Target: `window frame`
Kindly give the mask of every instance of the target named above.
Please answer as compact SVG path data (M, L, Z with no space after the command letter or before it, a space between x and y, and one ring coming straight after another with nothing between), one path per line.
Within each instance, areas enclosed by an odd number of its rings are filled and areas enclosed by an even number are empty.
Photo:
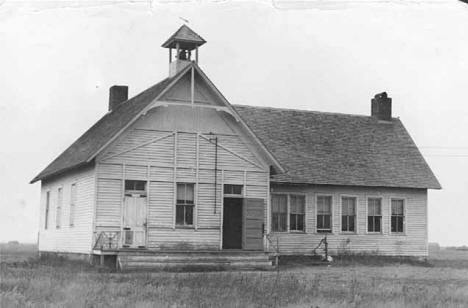
M136 194L138 195L138 194L142 197L147 197L148 185L148 181L146 180L141 180L125 179L124 184L124 196ZM141 182L144 184L144 188L143 190L133 189L127 189L127 182Z
M334 232L333 223L334 225L334 211L333 207L334 203L334 198L333 194L327 193L316 193L315 196L315 205L314 209L315 215L315 233L318 234L333 234ZM319 232L322 231L318 229L318 198L320 197L329 197L331 198L330 211L330 229L329 231ZM325 230L327 229L322 229Z
M44 230L48 230L49 229L50 219L50 214L51 196L51 191L47 189L46 194L45 206L44 213L44 219L45 217L44 224Z
M406 235L406 230L407 222L406 224L407 218L407 199L403 197L397 197L393 196L389 198L389 234L394 235L398 235L402 236ZM401 232L392 232L392 201L395 200L403 201L403 231Z
M307 203L307 198L306 194L294 193L290 193L289 195L288 193L287 212L287 220L288 232L291 233L306 233L306 223ZM303 197L304 201L304 205L303 220L303 230L302 230L294 229L296 230L291 230L291 221L290 221L292 213L291 210L291 196L298 196ZM293 214L296 215L300 215L302 214Z
M195 217L196 199L195 201L196 184L191 182L176 182L175 199L175 215L174 219L175 223L175 228L181 228L194 229L195 227ZM193 187L193 204L183 203L178 203L177 194L179 185L192 185ZM184 222L183 224L177 223L177 207L179 206L184 206ZM185 209L186 206L191 206L192 208L192 224L186 224L185 217L186 210ZM185 201L187 201L186 198Z
M342 194L340 196L340 202L339 215L340 219L339 220L340 224L340 228L339 229L341 234L345 234L349 235L358 234L358 220L359 222L358 217L359 199L358 195ZM353 231L343 231L342 221L343 213L343 198L354 198L355 200L355 207L354 224L355 230Z
M383 196L379 195L369 195L367 196L366 197L366 234L370 234L371 235L373 234L378 235L382 235L383 233L384 225L383 227L384 215L384 200ZM369 214L369 200L371 199L380 199L380 231L369 231L369 226L368 222Z
M70 198L69 217L69 227L72 228L75 226L75 214L76 210L77 192L77 183L75 182L70 184Z
M57 186L57 201L55 209L56 211L55 219L55 223L56 229L61 229L62 225L62 221L63 211L62 213L63 205L63 186L59 186L58 188Z
M270 193L270 215L271 215L269 223L270 225L270 229L272 233L293 233L291 234L297 233L302 234L307 233L307 194L302 192L288 192L276 191ZM274 195L281 195L286 196L286 205L287 203L286 212L286 227L285 231L274 231L272 222L273 218L272 199ZM303 227L304 225L304 230L291 230L290 218L291 212L291 195L304 197L304 222Z
M244 198L245 196L245 188L244 184L240 184L224 183L223 186L223 197L226 198ZM226 184L227 185L234 186L240 186L241 188L241 194L233 194L225 193Z
M272 233L288 233L289 231L289 208L288 210L289 204L289 197L288 193L276 192L270 194L270 205L271 217L269 222L270 224L270 229ZM273 201L272 203L273 196L286 196L286 227L284 231L273 230L273 210L272 205L273 207Z

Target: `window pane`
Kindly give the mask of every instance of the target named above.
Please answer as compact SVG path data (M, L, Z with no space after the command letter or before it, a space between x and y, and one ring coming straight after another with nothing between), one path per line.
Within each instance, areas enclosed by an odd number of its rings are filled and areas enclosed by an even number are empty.
M125 180L125 190L132 190L145 191L146 189L146 181L136 180Z
M63 198L63 193L62 188L58 188L57 202L56 211L56 227L59 228L60 228L61 224L61 214Z
M50 193L49 190L46 194L46 202L45 215L45 219L44 228L47 229L48 229L49 212L50 204Z
M368 232L373 232L374 230L374 216L368 216Z
M193 206L189 205L186 205L185 208L185 224L188 225L192 225L193 223Z
M298 215L297 226L297 230L304 231L305 231L304 223L305 219L305 215Z
M392 216L391 219L391 232L397 232L397 218L396 216Z
M186 191L185 196L186 203L190 203L193 204L194 200L194 185L192 184L185 184Z
M279 231L279 214L277 213L273 213L272 216L272 231Z
M381 199L379 198L369 198L368 201L368 215L371 216L380 216L381 214Z
M403 224L404 218L402 217L398 217L397 222L398 220L397 227L397 232L404 232L403 228Z
M324 228L327 229L331 229L331 216L329 215L325 215L324 218Z
M380 232L381 230L381 217L376 216L375 219L375 227L374 232Z
M282 232L287 231L287 195L277 195L273 194L271 203L272 211L272 231Z
M290 203L291 201L290 207L291 213L304 214L305 210L305 197L300 195L291 195L290 198Z
M178 183L177 186L177 203L180 204L193 204L194 202L194 184L184 183Z
M296 224L297 215L295 214L291 214L290 217L290 229L293 230L297 230L297 222Z
M318 196L317 199L317 213L320 214L331 214L331 200L332 200L331 196Z
M392 209L392 215L403 215L403 200L396 200L392 199L391 201Z
M352 197L343 197L342 200L342 215L355 215L355 212L356 198Z
M346 216L342 216L342 231L348 231L348 217Z
M183 225L184 223L184 205L180 204L177 204L176 209L176 224Z
M272 195L272 212L277 213L287 213L287 196L285 195Z
M355 231L355 216L349 216L348 220L349 222L349 227L348 231L353 232Z

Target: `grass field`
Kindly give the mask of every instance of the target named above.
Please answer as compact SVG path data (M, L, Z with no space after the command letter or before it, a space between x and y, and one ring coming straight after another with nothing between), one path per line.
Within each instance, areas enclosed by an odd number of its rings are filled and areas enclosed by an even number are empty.
M116 273L109 270L93 268L81 263L54 261L54 265L34 258L34 249L10 250L2 249L1 253L0 284L0 307L187 307L468 307L468 251L452 251L444 250L431 254L428 262L416 262L398 261L382 258L361 258L357 257L341 259L330 266L308 266L306 260L290 260L280 267L280 272L222 272L200 273Z

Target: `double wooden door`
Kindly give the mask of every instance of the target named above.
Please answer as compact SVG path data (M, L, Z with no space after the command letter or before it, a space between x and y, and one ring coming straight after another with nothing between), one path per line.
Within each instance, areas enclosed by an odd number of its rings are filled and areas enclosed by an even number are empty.
M264 213L264 209L265 203L263 199L239 198L224 198L223 219L223 249L263 250Z

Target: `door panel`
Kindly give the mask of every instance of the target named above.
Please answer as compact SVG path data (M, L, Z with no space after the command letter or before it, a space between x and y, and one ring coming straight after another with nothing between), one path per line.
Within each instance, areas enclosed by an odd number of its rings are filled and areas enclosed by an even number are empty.
M249 250L263 250L264 207L265 201L262 199L244 199L244 224L245 228L244 235L244 249Z
M242 199L238 198L224 198L223 221L223 249L242 249Z
M146 197L137 196L125 196L124 208L123 227L124 232L123 239L123 245L131 247L141 247L146 246Z

